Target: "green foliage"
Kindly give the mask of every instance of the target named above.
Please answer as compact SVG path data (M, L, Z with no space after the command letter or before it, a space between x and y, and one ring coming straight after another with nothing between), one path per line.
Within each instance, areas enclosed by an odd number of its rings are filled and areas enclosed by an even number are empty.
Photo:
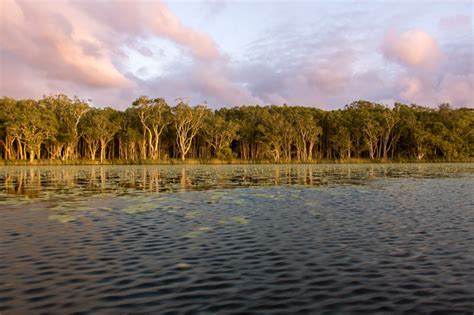
M97 158L102 163L109 163L113 160L129 163L151 163L176 158L183 160L188 157L193 161L216 159L229 162L236 161L280 162L343 161L382 161L471 160L474 156L474 110L467 108L454 109L447 104L441 104L437 109L396 103L393 108L363 100L354 102L339 110L325 111L314 108L295 106L246 106L220 109L214 112L202 105L193 107L181 100L172 108L161 98L140 97L125 111L93 108L77 98L71 99L64 95L44 96L41 100L17 100L10 98L0 98L0 153L5 163L33 161L40 158L50 161L59 160L64 164L94 162Z
M193 140L203 126L206 117L212 113L204 106L190 107L187 103L180 101L173 109L174 118L173 119L173 123L176 133L176 143L182 161L184 161L189 151L190 151Z
M222 148L221 148L217 151L216 156L219 160L227 161L231 161L235 158L235 154L230 147L224 147Z

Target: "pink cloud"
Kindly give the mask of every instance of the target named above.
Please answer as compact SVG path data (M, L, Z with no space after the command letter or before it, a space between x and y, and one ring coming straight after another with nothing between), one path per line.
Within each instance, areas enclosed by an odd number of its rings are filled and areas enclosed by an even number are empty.
M182 25L178 18L169 11L163 3L157 3L158 7L156 11L157 15L151 14L147 17L156 34L163 36L190 49L193 55L200 59L212 60L221 57L221 55L214 41L206 34L202 32L195 31Z
M460 106L473 106L472 101L474 97L473 90L474 90L472 62L472 50L466 53L464 47L447 47L447 53L442 52L437 42L426 32L418 30L414 30L401 33L387 32L382 45L382 53L388 59L394 61L403 66L402 72L394 78L393 85L399 90L394 95L399 97L401 101L412 102L427 105L434 105L446 102Z
M422 30L390 31L386 33L380 46L380 34L372 31L367 35L362 23L356 27L351 20L328 20L323 28L312 31L284 26L263 35L250 46L241 59L232 59L219 50L219 46L208 34L187 26L162 1L82 1L48 0L38 1L0 0L0 96L25 97L40 97L44 94L60 92L92 99L99 105L110 105L123 108L139 95L162 96L172 101L177 97L189 97L193 103L206 101L215 106L230 106L255 103L296 104L333 108L361 98L373 100L392 99L431 105L446 101L459 105L471 106L473 85L472 44L461 37L439 42L430 34ZM153 78L154 69L150 65L130 67L128 52L136 52L147 58L162 59L163 51L148 43L155 38L165 39L166 45L174 45L173 51L178 57L162 67L160 74ZM461 15L443 19L438 23L445 29L458 30L472 19ZM128 73L126 69L135 69L136 73Z
M465 75L457 75L449 74L445 76L440 84L439 91L439 95L438 99L442 102L447 102L453 104L457 104L468 107L474 107L474 74L471 74Z
M351 80L353 57L351 53L342 49L325 60L317 62L312 66L312 70L307 75L308 82L314 87L328 95L334 95L341 94Z
M406 101L410 101L419 100L421 95L422 97L423 95L423 82L417 77L402 77L401 79L400 77L401 89L402 89L400 93L401 98Z
M217 63L212 65L208 64L202 64L198 66L193 76L194 82L198 89L202 91L204 94L209 95L224 103L219 105L231 105L254 104L259 103L262 101L255 97L246 89L239 85L239 83L232 80L229 75L222 72L226 71L226 65L221 63Z
M179 46L186 51L190 51L192 55L199 59L213 59L222 57L216 44L210 36L203 32L197 31L183 25L176 15L172 13L163 1L118 1L113 3L102 1L95 2L92 9L89 1L73 3L71 5L93 17L98 21L103 21L104 26L114 32L124 33L135 36L148 36L152 35L168 39Z
M404 76L399 78L400 84L400 90L399 94L400 100L410 103L414 102L423 105L435 105L445 103L455 104L456 106L473 107L474 93L474 74L458 75L449 73L444 75L439 83L425 76L418 75Z
M469 28L472 24L472 17L467 15L457 15L453 16L450 16L442 18L439 22L439 26L443 29L449 31L456 31L464 29L469 29Z
M442 53L437 42L427 33L421 30L411 30L400 33L396 33L392 31L388 32L385 37L382 46L382 51L385 57L402 65L410 67L416 67L435 68L440 61L442 56Z
M136 83L136 79L124 73L121 65L127 58L121 48L139 37L144 39L156 36L167 39L182 49L184 54L190 54L194 62L201 63L226 62L227 58L220 53L214 41L206 34L184 26L163 2L117 2L112 5L106 2L96 2L91 7L91 2L49 1L27 2L16 0L5 0L0 2L0 67L5 70L8 62L15 62L14 68L23 69L13 76L2 70L0 74L0 94L18 96L18 86L22 86L25 94L32 95L31 91L39 92L39 87L44 88L38 96L56 92L56 87L64 91L75 90L77 95L88 87L88 93L93 95L97 91L105 89L115 89L130 90ZM215 81L232 86L224 72L214 71ZM209 91L222 93L223 87ZM207 67L194 67L195 71L201 71ZM236 91L234 86L234 93L245 95L245 91ZM149 56L151 51L145 51Z
M40 70L45 79L60 80L77 83L87 86L98 87L126 87L132 83L122 75L112 62L109 50L92 35L74 27L74 21L68 21L61 13L67 4L62 2L54 3L27 3L8 0L2 3L0 18L0 35L1 49L15 55L19 62L32 68L32 72ZM91 52L90 47L94 47L94 53ZM2 62L6 62L2 57Z

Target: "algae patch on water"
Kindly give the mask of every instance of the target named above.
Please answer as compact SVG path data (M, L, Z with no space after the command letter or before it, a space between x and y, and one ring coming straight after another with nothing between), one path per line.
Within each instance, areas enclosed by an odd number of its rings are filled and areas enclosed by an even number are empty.
M211 231L211 228L207 227L201 227L196 230L187 233L182 237L189 238L195 238L199 237L208 232Z
M181 262L183 263L180 263L176 264L176 268L182 270L187 270L191 268L191 265L187 263Z
M229 195L228 194L227 192L218 191L213 193L207 198L206 202L210 204L217 203L218 203L222 202L224 198L225 198Z
M194 219L199 217L203 215L204 214L200 211L190 211L185 214L185 218L190 219Z
M247 225L249 222L249 220L242 216L235 216L230 218L232 219L231 220L239 224L243 225Z
M51 210L59 212L81 211L87 211L94 210L92 207L83 205L62 205L51 208Z
M271 194L256 193L251 196L261 199L276 199L276 197L275 196Z
M62 223L66 223L74 221L75 221L79 218L77 216L64 214L54 214L56 215L51 215L47 218L50 220L57 221Z
M101 207L96 208L96 210L103 211L112 211L113 209L113 208L105 206L101 206Z
M140 204L136 205L131 205L121 210L124 212L128 214L135 214L144 213L152 210L156 210L156 205L152 204Z
M223 219L218 221L219 224L225 224L236 223L241 225L245 225L249 224L250 220L242 216L234 216L227 219Z

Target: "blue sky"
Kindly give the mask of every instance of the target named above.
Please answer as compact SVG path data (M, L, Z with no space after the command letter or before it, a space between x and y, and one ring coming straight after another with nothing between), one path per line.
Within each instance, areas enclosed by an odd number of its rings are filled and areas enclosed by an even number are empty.
M6 0L1 3L0 54L0 93L5 96L37 98L50 93L64 93L90 99L99 106L128 107L137 96L165 97L171 105L179 97L188 98L191 104L206 102L211 108L256 104L284 104L312 106L328 109L340 108L354 100L365 99L391 105L395 101L434 106L446 101L455 106L473 107L474 91L473 48L473 1L182 1L131 1L109 2L46 0L31 2Z

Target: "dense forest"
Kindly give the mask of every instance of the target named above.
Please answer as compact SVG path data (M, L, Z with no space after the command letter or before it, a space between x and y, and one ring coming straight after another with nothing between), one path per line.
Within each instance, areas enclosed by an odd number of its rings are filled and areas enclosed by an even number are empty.
M277 163L308 162L323 160L349 160L353 159L413 161L426 160L468 160L474 157L474 110L469 108L452 109L448 104L442 104L437 109L397 103L392 107L366 101L357 101L347 105L343 109L327 111L315 108L295 106L243 106L212 111L203 104L193 107L181 100L174 106L170 106L161 98L139 97L125 112L110 108L95 108L77 98L71 99L64 95L44 96L41 100L17 100L9 98L0 98L0 156L4 161L25 160L32 162L38 159L64 161L90 160L100 162L110 161L136 163L190 158L202 161L269 161Z

